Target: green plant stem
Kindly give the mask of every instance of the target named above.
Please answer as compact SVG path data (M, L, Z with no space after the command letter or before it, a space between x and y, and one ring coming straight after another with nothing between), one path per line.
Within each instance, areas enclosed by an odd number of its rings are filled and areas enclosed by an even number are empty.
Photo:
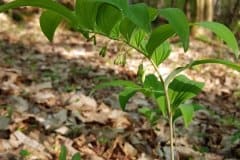
M166 82L164 81L162 76L158 69L158 68L152 60L148 58L152 65L153 65L154 69L158 75L159 78L162 84L164 89L165 99L166 104L168 113L168 118L170 134L170 148L171 160L174 160L174 136L173 131L174 133L173 124L173 114L171 110L171 105L169 96L168 91L168 84L164 83Z

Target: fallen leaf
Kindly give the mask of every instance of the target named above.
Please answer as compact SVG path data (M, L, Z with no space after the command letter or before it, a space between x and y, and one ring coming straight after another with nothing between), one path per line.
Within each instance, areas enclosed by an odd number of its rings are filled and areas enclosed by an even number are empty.
M4 116L0 116L0 130L6 130L8 127L9 126L10 120L9 118Z
M44 151L45 147L41 144L39 143L35 140L27 136L23 133L21 131L17 131L12 134L17 138L17 140L23 144L24 144L36 150L43 151Z
M13 106L16 110L17 111L21 113L26 112L29 108L28 100L27 102L24 98L17 96L12 96L11 99L12 102L11 102Z

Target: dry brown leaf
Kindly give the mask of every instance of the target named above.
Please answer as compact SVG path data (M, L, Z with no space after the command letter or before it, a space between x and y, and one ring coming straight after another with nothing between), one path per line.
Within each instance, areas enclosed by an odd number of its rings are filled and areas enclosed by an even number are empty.
M131 158L132 158L136 157L138 152L137 151L130 143L126 142L125 142L122 149L123 149L123 151L125 154L127 156Z
M0 89L2 89L4 91L9 92L15 95L19 94L21 90L19 79L21 72L21 71L14 69L12 69L0 68Z
M49 90L45 89L47 90L42 90L38 92L37 93L32 95L32 97L36 102L40 104L44 104L48 106L58 106L59 104L59 100L57 96L52 90Z
M35 149L35 150L44 151L45 147L41 144L39 143L35 140L27 136L23 133L21 131L17 131L12 134L17 138L17 139L19 142L28 146Z
M17 96L12 96L11 99L12 106L14 107L16 111L21 112L19 113L26 112L29 108L29 106L28 101L21 97Z

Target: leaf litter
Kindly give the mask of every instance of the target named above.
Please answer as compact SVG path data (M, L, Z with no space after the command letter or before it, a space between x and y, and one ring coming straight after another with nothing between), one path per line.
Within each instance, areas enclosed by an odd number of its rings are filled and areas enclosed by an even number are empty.
M41 33L36 20L39 15L33 15L34 22L24 22L21 28L5 15L1 15L0 34L0 83L0 126L0 159L7 159L19 157L19 152L22 148L32 153L26 159L57 159L62 144L64 143L71 155L79 151L84 159L88 160L145 160L168 159L169 146L167 124L164 119L160 120L155 127L151 127L144 117L137 113L137 108L154 105L151 101L145 99L140 93L129 102L127 112L120 111L116 96L119 89L110 89L100 90L90 97L89 94L92 88L101 81L119 78L126 79L136 79L136 71L143 58L134 52L129 58L126 65L127 69L113 64L112 59L117 56L119 42L110 42L102 37L97 37L100 43L95 46L90 42L86 42L82 37L75 33L62 28L57 33L56 41L50 44ZM192 158L197 160L203 158L209 160L233 158L239 159L239 143L230 143L230 136L238 128L237 124L240 117L239 104L240 75L221 66L212 67L205 65L198 68L194 68L186 72L191 78L205 82L207 87L195 100L206 106L209 111L201 111L195 116L194 121L188 129L179 129L178 126L183 126L182 119L176 122L176 147L178 159ZM161 68L163 73L167 73L175 67L190 61L194 58L212 57L219 56L223 58L233 58L221 52L217 55L211 53L216 52L215 48L210 47L203 43L196 41L192 41L190 53L185 53L176 46L172 48L174 52ZM107 43L111 44L106 57L99 57L97 51ZM204 49L205 54L199 54ZM153 70L149 67L147 73Z

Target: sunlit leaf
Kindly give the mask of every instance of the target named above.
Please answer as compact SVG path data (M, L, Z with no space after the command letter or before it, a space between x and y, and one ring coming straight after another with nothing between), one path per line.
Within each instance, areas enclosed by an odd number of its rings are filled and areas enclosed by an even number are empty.
M170 54L171 50L170 45L168 42L165 42L157 48L153 53L151 56L151 58L153 61L157 66L161 64Z
M187 18L184 13L180 9L174 8L164 8L159 10L159 15L165 18L169 23L174 30L180 38L183 44L184 51L187 51L189 46L189 36L190 32L189 25Z
M215 22L198 22L200 23L195 23L195 25L198 25L206 28L212 31L213 32L225 42L226 42L227 46L230 48L231 48L237 58L239 55L239 49L237 41L234 35L225 25Z
M144 30L139 29L135 29L132 34L131 39L129 44L136 48L137 48L142 51L146 50L145 49L146 41L146 32L142 31Z
M40 20L40 23L41 29L44 34L48 39L50 41L54 40L53 39L54 34L56 30L56 29L62 20L62 16L61 16L55 12L53 12L49 10L45 11L41 14Z

